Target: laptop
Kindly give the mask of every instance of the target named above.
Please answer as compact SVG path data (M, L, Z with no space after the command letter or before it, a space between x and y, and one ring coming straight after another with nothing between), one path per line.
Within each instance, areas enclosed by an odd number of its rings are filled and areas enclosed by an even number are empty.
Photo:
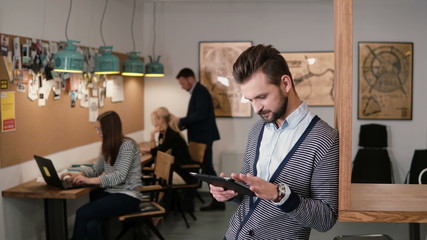
M44 158L40 156L34 155L34 157L45 181L48 185L58 188L66 190L66 189L70 189L86 187L91 186L89 185L76 185L72 183L71 179L69 179L61 180L57 173L57 172L51 160L49 159Z

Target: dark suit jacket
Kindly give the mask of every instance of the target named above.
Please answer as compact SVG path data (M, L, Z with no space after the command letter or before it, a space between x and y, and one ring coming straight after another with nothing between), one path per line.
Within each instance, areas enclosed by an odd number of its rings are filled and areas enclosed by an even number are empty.
M212 98L207 88L198 82L197 82L192 93L189 103L186 117L180 119L179 125L181 129L187 129L188 141L192 141L201 143L210 144L214 141L220 139L219 131L216 124L214 111Z

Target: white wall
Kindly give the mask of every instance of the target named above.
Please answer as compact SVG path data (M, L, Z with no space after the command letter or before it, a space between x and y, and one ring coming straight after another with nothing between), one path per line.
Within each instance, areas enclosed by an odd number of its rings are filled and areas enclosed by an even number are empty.
M175 77L181 68L190 67L198 74L198 47L200 41L251 41L255 44L263 43L272 44L280 51L284 52L307 51L333 51L333 1L307 2L303 1L299 2L288 1L263 4L251 2L239 3L212 1L210 2L163 2L157 3L157 34L156 53L162 55L162 62L165 66L166 76L160 79L146 78L145 101L145 120L147 129L151 129L150 112L159 106L165 106L178 116L185 116L187 109L187 105L190 95L180 87ZM246 142L248 129L259 118L255 113L252 118L217 118L221 140L214 143L214 160L216 168L219 172L221 154L226 151L243 152ZM144 9L144 20L146 24L144 36L152 36L152 26L153 3L147 3ZM333 107L315 107L311 109L321 117L333 125ZM144 38L146 55L151 54L152 44L152 38ZM240 162L242 159L234 159Z
M281 51L333 51L333 0L313 1L253 2L235 3L218 1L192 2L159 2L157 6L157 32L156 53L162 56L161 62L165 65L166 74L164 78L145 78L145 126L148 131L135 133L131 136L138 140L147 139L151 124L149 117L152 110L159 106L165 106L178 116L183 116L186 112L189 94L181 89L174 77L182 67L189 67L198 73L198 41L251 41L255 44L261 43L272 44ZM409 167L413 151L417 148L427 148L427 109L424 105L427 101L427 95L423 93L427 88L427 83L423 78L423 69L427 48L423 45L427 38L425 26L427 15L427 3L423 0L354 0L354 38L355 54L354 79L357 80L357 41L414 41L414 112L412 121L362 121L356 119L357 83L354 83L354 113L353 121L354 149L356 149L359 126L367 122L378 122L388 126L390 142L390 151L399 183ZM0 32L50 40L65 40L65 23L69 2L64 0L0 0ZM43 239L43 202L39 200L0 198L0 240ZM80 40L82 45L96 47L103 45L99 32L99 25L104 4L102 0L74 0L73 11L70 19L68 35L70 39ZM126 52L133 49L130 33L131 0L109 1L110 5L104 20L104 36L107 45L113 45L115 51ZM259 117L255 115L251 118L217 118L222 140L214 143L214 162L219 171L221 154L225 152L242 152L245 146L248 129ZM138 1L138 9L135 22L136 50L141 51L145 57L152 54L153 20L153 3ZM34 178L39 174L34 161L0 169L0 186L2 190ZM59 167L95 157L100 143L96 143L50 155ZM311 110L333 126L333 107L312 107ZM71 216L70 225L75 209L88 200L84 198L67 202Z

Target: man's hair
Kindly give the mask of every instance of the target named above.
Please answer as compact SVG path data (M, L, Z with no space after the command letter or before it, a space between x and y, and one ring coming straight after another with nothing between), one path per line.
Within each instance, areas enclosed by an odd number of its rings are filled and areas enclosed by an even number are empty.
M233 75L237 83L240 84L244 83L250 79L255 72L261 71L267 75L269 83L279 86L282 75L288 75L292 80L292 76L289 70L289 68L284 58L277 49L274 48L270 45L264 45L260 44L255 46L250 47L241 54L235 62L233 66Z
M193 70L192 70L189 68L184 68L181 70L180 71L176 77L177 79L181 77L182 77L186 78L191 77L195 78L195 74L194 74Z

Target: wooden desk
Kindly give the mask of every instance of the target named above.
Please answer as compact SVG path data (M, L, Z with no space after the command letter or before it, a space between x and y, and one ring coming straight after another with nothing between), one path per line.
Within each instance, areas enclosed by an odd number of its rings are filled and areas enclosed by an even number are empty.
M45 183L37 182L33 180L2 191L2 197L27 198L44 199L45 217L46 238L49 240L68 240L67 212L66 205L66 199L76 199L88 194L97 187L90 187L67 190L62 190L49 186Z
M351 194L350 210L340 210L339 215L340 221L357 222L392 222L409 223L410 240L420 240L420 228L419 223L427 223L427 185L399 184L351 184Z

